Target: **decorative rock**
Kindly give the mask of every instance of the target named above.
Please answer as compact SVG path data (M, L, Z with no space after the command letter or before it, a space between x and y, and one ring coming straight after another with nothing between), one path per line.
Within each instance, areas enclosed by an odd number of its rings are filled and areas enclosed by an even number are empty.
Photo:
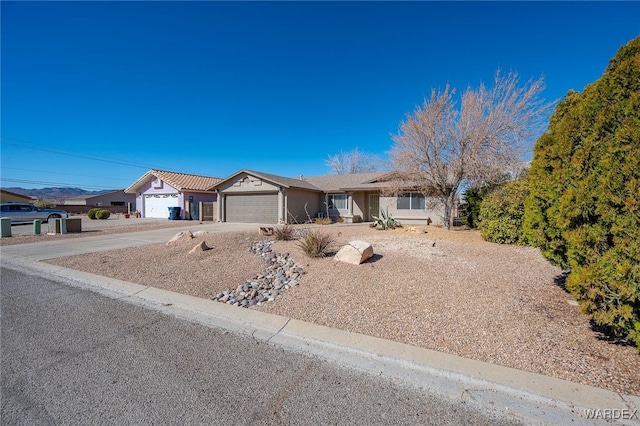
M186 231L181 231L174 235L166 244L166 246L170 246L175 245L185 240L189 240L193 238L193 234L188 230Z
M249 252L261 256L266 264L262 272L255 275L253 279L246 280L245 283L240 284L234 289L229 289L210 298L212 300L247 308L258 306L275 299L286 292L291 287L300 284L299 280L304 273L303 269L295 264L288 253L274 253L270 246L276 241L257 241L249 248Z
M358 240L351 241L340 249L334 258L337 261L358 265L362 263L373 256L373 249L370 243Z
M194 238L202 237L206 236L209 232L204 230L201 230L197 231L192 234Z
M204 241L203 241L190 250L189 254L205 251L210 249Z

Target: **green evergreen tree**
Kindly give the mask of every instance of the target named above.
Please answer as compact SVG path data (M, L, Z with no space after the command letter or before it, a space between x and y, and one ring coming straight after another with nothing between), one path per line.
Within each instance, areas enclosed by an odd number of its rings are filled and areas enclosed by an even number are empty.
M465 209L465 225L473 229L478 228L478 224L481 204L487 193L487 188L470 188L464 193Z
M583 93L570 92L556 108L547 133L540 138L536 145L530 173L530 193L526 205L525 228L530 241L541 248L543 255L553 262L571 270L566 283L568 289L579 301L584 311L592 315L597 324L606 326L617 336L633 340L640 347L640 36L620 49L599 80L585 88Z

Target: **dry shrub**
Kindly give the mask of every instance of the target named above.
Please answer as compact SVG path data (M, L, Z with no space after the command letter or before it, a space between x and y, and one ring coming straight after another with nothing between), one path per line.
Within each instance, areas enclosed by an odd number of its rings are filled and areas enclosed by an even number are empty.
M298 238L297 232L292 226L287 224L282 227L278 227L274 229L274 237L278 240L285 241L294 240Z
M317 229L313 230L306 230L298 243L298 247L302 249L304 253L311 258L324 257L330 255L335 245L335 240L331 235Z

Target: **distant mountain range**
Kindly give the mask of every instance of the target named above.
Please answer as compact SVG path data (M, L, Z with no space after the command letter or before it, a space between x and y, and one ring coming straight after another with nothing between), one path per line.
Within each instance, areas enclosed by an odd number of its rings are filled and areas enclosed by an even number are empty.
M111 190L90 191L79 188L59 187L52 187L36 189L26 189L18 187L5 187L4 190L18 194L33 197L40 199L40 198L54 201L60 203L65 199L83 195L98 195L109 191Z

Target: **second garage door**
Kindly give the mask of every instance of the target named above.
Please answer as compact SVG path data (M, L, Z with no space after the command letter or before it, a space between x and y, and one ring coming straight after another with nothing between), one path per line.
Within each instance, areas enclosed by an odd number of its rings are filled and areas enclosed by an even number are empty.
M144 206L144 217L149 218L169 218L169 207L175 207L179 206L179 201L178 194L157 194L153 195L145 195Z
M226 222L253 223L265 223L274 224L278 222L278 205L277 207L278 198L277 194L244 194L240 195L227 195L225 200L226 212Z

